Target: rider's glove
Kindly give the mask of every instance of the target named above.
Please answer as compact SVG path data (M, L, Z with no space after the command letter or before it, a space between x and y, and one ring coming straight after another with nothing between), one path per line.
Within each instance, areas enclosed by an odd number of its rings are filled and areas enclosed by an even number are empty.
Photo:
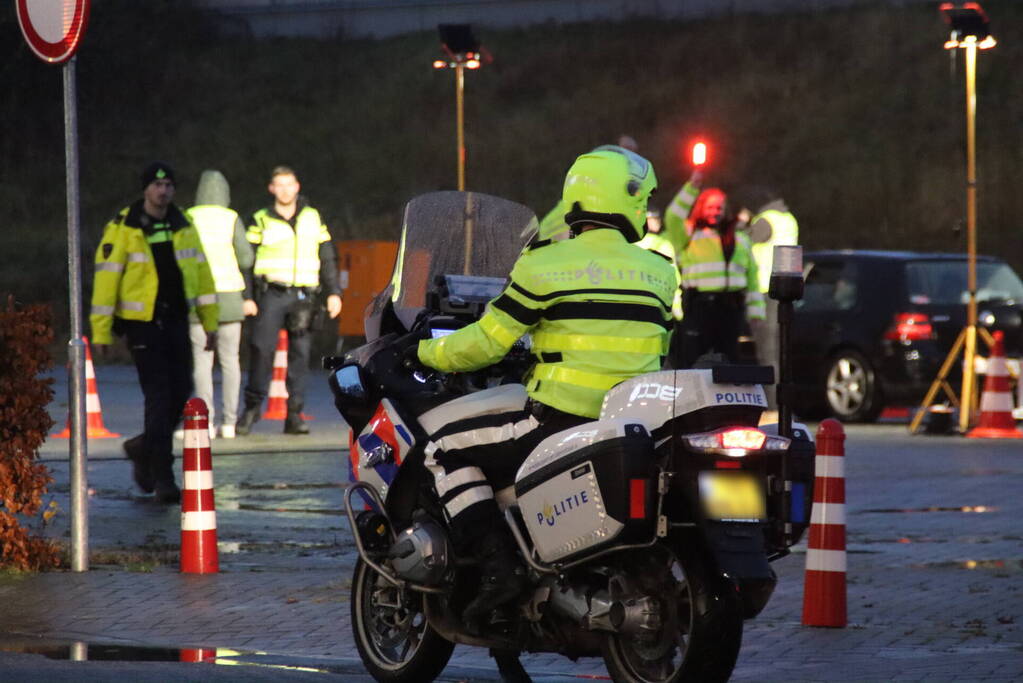
M418 353L418 341L405 348L402 355L402 364L408 369L414 371L423 369L426 366L419 360Z

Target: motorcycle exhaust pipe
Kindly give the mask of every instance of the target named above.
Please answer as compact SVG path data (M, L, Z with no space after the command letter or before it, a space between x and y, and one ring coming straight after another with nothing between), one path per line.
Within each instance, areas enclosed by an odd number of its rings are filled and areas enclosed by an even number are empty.
M655 636L661 628L660 611L656 599L649 596L632 597L622 600L612 599L606 590L600 590L588 595L584 590L577 587L557 587L552 589L549 599L550 605L561 614L587 630L619 633L638 637Z

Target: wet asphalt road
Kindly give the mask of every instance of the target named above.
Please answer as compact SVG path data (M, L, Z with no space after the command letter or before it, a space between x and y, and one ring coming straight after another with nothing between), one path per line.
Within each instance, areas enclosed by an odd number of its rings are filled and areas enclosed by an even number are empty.
M775 564L782 581L765 613L747 624L744 646L732 680L1023 680L1023 472L1023 441L980 441L955 437L909 436L903 424L847 426L846 459L849 574L849 627L845 629L800 629L802 555L798 553ZM333 413L324 389L313 389L309 409L316 418L312 437L278 437L274 424L260 423L255 437L213 444L221 565L229 571L322 568L346 577L355 559L346 520L340 515L344 469L344 425ZM90 446L90 542L95 561L174 562L180 513L132 490L129 465L118 454L119 439ZM131 435L131 378L123 374L101 389L107 426ZM48 533L65 537L68 511L66 445L48 443L43 455L55 478L52 492L62 511ZM523 658L530 670L606 676L598 660L582 660L577 664L550 654ZM352 658L354 649L345 634L347 614L337 614L338 645L326 654ZM484 654L461 648L454 665L487 667Z

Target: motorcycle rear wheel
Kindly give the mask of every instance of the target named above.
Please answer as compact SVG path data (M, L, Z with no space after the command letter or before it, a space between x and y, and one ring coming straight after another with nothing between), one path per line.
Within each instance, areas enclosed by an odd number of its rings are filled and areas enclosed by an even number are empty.
M378 681L392 683L418 683L435 679L447 665L455 645L442 637L428 625L424 612L424 598L423 594L397 589L360 559L354 568L351 592L351 622L354 639L361 658L369 673Z
M667 683L727 681L734 668L741 644L743 625L741 602L735 592L719 589L705 559L677 553L662 545L644 553L640 559L634 561L632 576L645 576L649 578L642 587L645 593L660 597L661 630L656 639L640 639L624 634L608 634L602 644L602 654L609 673L614 681L633 683Z

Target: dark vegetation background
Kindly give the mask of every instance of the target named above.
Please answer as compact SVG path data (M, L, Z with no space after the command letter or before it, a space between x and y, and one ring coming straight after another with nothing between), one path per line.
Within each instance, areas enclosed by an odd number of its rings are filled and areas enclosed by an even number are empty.
M654 203L665 205L688 174L683 144L700 134L713 143L710 182L735 190L751 185L771 185L781 192L800 221L802 241L807 248L861 247L939 251L965 250L965 102L962 57L941 49L948 32L934 6L913 5L769 16L733 16L704 21L552 24L511 31L476 30L495 61L466 78L468 187L526 203L542 216L558 198L563 174L576 154L628 132L655 164L662 188ZM322 212L336 239L397 237L402 206L414 194L456 186L454 73L430 68L440 49L433 31L384 40L255 39L218 33L216 25L181 0L106 0L95 3L77 61L84 263L88 290L92 258L102 227L115 211L139 196L138 171L152 159L166 159L178 169L178 204L189 206L202 168L219 168L232 184L233 206L245 215L266 203L267 172L282 162L298 169L304 193ZM0 8L0 211L0 293L54 304L59 341L67 330L66 227L61 69L41 63L23 42L11 2ZM984 3L1000 45L978 58L979 251L1004 256L1023 273L1023 243L1016 235L1023 199L1018 173L1023 152L1023 3L990 0Z

